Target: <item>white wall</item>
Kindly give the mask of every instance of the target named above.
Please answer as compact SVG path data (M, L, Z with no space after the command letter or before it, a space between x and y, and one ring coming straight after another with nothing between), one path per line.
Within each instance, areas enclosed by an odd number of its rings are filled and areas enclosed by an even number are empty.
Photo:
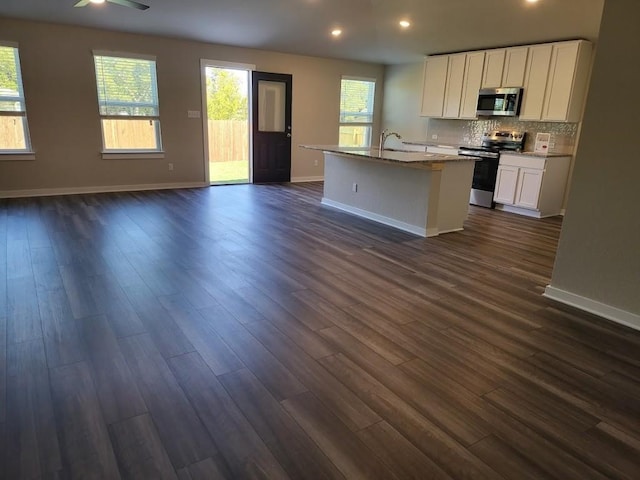
M636 0L606 0L599 40L576 159L571 188L551 285L548 291L551 295L608 316L640 327L640 220L639 201L640 163L637 152L639 123L640 85L640 36L637 29L640 24L640 3Z
M383 127L399 133L404 139L425 141L426 135L427 119L420 116L423 67L422 63L407 64L387 66L385 74L383 108Z
M0 190L5 196L17 191L45 189L72 189L125 185L166 184L204 182L204 152L202 119L187 119L187 110L202 110L200 58L254 64L258 70L293 74L293 99L292 178L323 176L323 162L313 163L322 154L298 148L299 144L337 144L338 138L340 75L376 78L378 82L375 135L378 131L381 115L384 67L379 65L276 53L259 50L207 44L153 36L128 34L84 28L0 18L0 40L18 42L19 46L32 144L37 153L35 161L0 161ZM157 59L158 82L163 146L166 152L164 160L102 160L100 153L102 147L92 53L94 49L155 55ZM170 173L166 163L174 163L174 170Z

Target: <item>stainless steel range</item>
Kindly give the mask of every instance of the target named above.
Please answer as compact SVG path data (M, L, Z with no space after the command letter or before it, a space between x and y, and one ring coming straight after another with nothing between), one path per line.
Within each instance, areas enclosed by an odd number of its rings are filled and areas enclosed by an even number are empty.
M459 147L458 155L480 157L482 161L477 161L475 165L472 187L470 198L470 203L476 205L490 208L494 208L493 195L495 190L500 151L521 151L524 145L526 133L522 132L498 130L486 133L482 136L482 142L480 146Z

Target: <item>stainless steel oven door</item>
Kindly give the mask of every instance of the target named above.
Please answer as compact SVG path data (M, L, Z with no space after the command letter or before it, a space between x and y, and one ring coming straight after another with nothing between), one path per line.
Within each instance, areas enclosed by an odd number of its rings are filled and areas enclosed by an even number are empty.
M475 163L472 187L475 189L493 192L495 188L497 176L497 172L499 160L496 158L483 158L483 159Z
M496 184L498 164L499 162L498 158L485 158L475 163L474 172L470 197L470 204L491 208L496 207L493 198Z

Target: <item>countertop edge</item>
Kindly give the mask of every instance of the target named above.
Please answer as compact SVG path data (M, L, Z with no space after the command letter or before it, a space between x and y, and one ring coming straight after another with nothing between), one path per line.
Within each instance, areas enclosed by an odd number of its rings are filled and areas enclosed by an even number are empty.
M389 150L385 150L382 156L375 154L376 148L355 150L333 145L299 145L299 147L311 150L316 150L339 155L346 155L359 158L410 166L440 164L450 162L457 162L478 161L475 157L439 154L430 154L421 152Z
M540 153L528 151L502 151L503 154L517 155L522 156L529 156L539 158L570 157L572 157L572 153ZM447 144L425 141L411 140L402 141L403 144L429 147L452 148L456 149L461 148L469 147L472 145L466 144L453 144L447 145Z

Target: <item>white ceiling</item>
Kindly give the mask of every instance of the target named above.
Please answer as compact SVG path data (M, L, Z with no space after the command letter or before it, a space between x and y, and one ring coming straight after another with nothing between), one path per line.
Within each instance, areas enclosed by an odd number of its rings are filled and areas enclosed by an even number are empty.
M394 64L418 61L426 54L440 53L577 38L597 39L604 0L540 0L535 5L522 0L158 0L139 0L151 7L144 12L112 4L92 5L82 8L72 8L76 0L0 0L0 16L37 20L183 38L207 42L318 56ZM401 18L408 18L413 24L408 30L402 32L397 23ZM337 39L331 37L328 32L337 25L345 32Z

